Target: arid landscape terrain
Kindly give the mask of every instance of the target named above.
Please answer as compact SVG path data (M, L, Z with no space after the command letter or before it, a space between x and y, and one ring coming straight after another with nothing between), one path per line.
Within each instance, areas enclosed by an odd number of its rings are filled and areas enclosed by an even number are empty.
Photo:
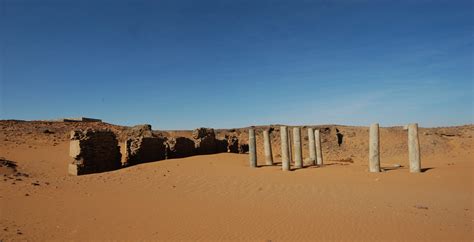
M0 240L238 240L280 241L285 240L421 240L472 241L474 224L473 202L474 182L473 125L436 128L419 128L421 151L422 173L414 174L408 171L407 132L401 127L384 127L380 128L381 173L368 173L368 127L333 125L310 126L321 130L324 166L320 167L311 166L287 172L281 170L279 125L256 127L259 169L250 169L248 154L227 152L168 159L129 166L113 171L77 176L68 175L70 131L78 129L111 129L122 143L132 128L99 122L71 122L15 121L0 121L0 154L2 158L0 172ZM262 129L270 129L275 166L265 166L263 158ZM216 130L216 138L237 137L241 146L248 142L247 129ZM152 135L166 138L192 137L192 131L154 131ZM302 126L303 157L308 158L307 126ZM338 133L342 139L338 145Z

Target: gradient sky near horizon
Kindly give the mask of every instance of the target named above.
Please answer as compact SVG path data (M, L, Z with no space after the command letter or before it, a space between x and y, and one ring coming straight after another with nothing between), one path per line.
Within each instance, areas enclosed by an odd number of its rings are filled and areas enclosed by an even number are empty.
M473 123L473 50L474 34L473 1L390 0L280 1L256 1L250 0L156 1L108 0L86 1L58 0L0 0L0 119L23 119L32 120L84 116L98 118L110 123L126 125L149 123L156 129L192 129L198 127L226 128L268 124L326 124L367 125L374 122L387 126L417 122L422 126L443 126Z

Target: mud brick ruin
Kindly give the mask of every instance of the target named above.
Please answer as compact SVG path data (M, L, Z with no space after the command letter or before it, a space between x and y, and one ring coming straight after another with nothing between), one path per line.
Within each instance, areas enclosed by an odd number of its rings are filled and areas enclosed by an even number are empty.
M214 129L203 128L199 128L199 129L194 130L192 136L194 140L196 152L198 154L210 154L217 153L218 147L218 143L216 139Z
M184 137L172 137L167 139L166 144L166 159L175 158L180 158L192 156L196 154L195 147L195 142L192 140L188 138Z
M122 147L123 154L122 165L126 166L142 163L161 160L165 159L166 147L164 143L164 139L159 137L136 137L127 139Z
M127 166L154 161L162 160L166 158L166 147L164 143L165 139L162 137L155 136L152 131L151 125L138 125L131 128L125 135L125 141L121 143L122 162L122 166Z
M106 130L95 130L89 129L84 131L80 130L74 131L71 132L70 151L69 155L73 158L73 162L68 167L69 174L74 175L79 175L100 172L114 170L121 167L121 155L116 136L112 131Z
M94 130L90 129L85 131L79 130L72 132L70 144L70 156L74 158L73 162L69 166L69 174L74 175L80 175L118 169L124 167L142 163L174 158L181 158L196 155L221 153L222 152L245 153L248 149L248 144L242 142L239 138L237 134L226 134L223 139L217 139L214 129L208 128L199 128L193 131L191 137L168 137L159 132L153 132L151 125L138 125L128 129L119 135L115 134L111 131L107 130Z

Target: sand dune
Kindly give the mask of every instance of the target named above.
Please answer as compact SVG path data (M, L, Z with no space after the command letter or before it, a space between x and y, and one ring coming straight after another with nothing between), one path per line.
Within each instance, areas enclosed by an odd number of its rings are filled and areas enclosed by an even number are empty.
M452 133L456 131L458 135L450 136L437 135L440 129L426 129L421 137L423 174L408 173L403 135L390 129L382 129L382 166L387 171L376 174L367 173L365 138L366 128L348 127L342 129L349 137L343 151L326 149L326 166L283 172L278 165L253 169L248 168L248 155L224 153L166 160L138 165L114 171L76 177L66 175L68 156L68 140L59 132L53 134L31 131L21 132L5 124L2 129L0 156L17 163L17 170L3 166L0 186L1 222L0 239L11 240L164 240L313 240L426 240L473 241L473 185L472 126L445 129ZM340 161L345 157L350 157L352 162ZM402 164L399 169L393 164Z

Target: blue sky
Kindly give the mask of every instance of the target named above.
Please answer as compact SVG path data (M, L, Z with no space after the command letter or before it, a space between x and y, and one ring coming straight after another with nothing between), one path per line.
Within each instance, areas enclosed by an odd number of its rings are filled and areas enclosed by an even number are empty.
M417 122L422 126L441 126L473 123L473 53L474 31L473 1L384 1L347 0L323 1L238 1L144 1L0 0L0 119L49 119L80 116L101 118L107 122L125 125L149 123L156 129L192 129L200 126L226 128L279 123L290 124L326 124L367 125L376 121L385 126Z

